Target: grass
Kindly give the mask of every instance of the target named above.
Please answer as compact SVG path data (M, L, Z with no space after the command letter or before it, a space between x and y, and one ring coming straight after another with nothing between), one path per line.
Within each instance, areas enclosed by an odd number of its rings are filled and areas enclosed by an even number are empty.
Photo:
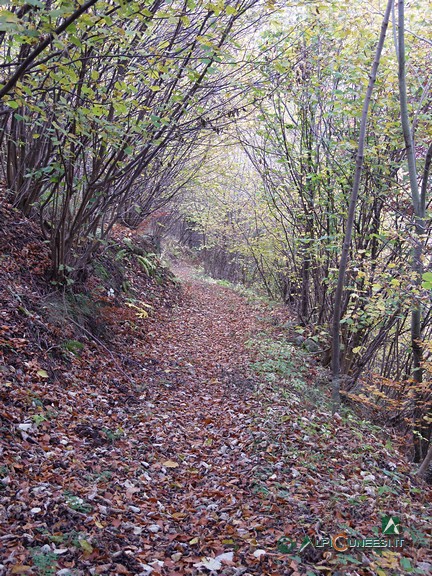
M194 278L213 285L217 285L232 290L241 296L245 297L248 303L252 303L263 302L272 307L280 305L280 302L273 300L253 287L247 287L240 283L234 283L225 279L216 279L205 273L202 267L198 267L194 275Z

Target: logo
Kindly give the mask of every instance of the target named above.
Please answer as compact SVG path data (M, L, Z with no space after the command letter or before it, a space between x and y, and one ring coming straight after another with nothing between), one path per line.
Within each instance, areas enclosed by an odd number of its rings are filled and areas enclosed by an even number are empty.
M400 520L398 517L388 516L384 516L382 519L382 531L384 535L399 535L401 532Z
M289 554L296 551L297 546L296 542L289 539L285 537L282 537L278 542L277 547L279 552L283 553L284 554Z
M302 542L300 547L298 551L301 552L302 552L310 545L314 546L312 541L309 537L305 537Z
M384 516L382 519L382 534L388 538L378 537L360 538L348 535L345 531L337 534L320 537L313 537L305 536L301 544L286 537L282 537L277 544L278 551L283 554L300 553L304 551L310 546L315 549L324 548L326 549L331 548L337 552L344 552L350 549L399 549L403 547L404 543L403 537L398 537L402 531L399 518L392 516Z
M314 548L314 543L310 538L306 536L303 540L299 547L296 541L291 540L286 537L282 537L277 543L277 547L280 552L284 554L289 554L295 552L302 552L310 545Z

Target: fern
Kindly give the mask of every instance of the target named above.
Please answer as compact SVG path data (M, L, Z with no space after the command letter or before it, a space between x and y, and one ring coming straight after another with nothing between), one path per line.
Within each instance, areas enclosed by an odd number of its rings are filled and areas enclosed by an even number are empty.
M157 267L155 263L148 257L146 257L138 255L136 257L139 263L148 276L152 276L154 275L157 269Z
M120 249L117 253L115 257L115 260L118 261L123 260L123 259L126 255L127 254L127 250L125 249Z

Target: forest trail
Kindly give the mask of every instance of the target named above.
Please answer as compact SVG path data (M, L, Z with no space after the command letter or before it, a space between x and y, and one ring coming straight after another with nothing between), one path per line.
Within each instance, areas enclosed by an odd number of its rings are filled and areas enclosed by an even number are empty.
M230 288L199 279L194 268L182 263L173 270L182 281L184 289L183 304L175 310L171 318L158 330L152 331L152 348L157 357L161 359L162 363L190 365L196 373L198 379L204 379L203 386L211 388L212 393L216 393L218 387L208 383L213 379L220 380L221 374L243 372L250 361L250 351L246 350L244 344L255 332L263 328L262 321L257 318L265 312L258 304L252 306L240 295Z
M244 344L263 327L263 307L259 304L252 305L231 289L197 279L193 268L182 264L174 270L184 283L183 301L164 322L149 333L148 345L153 359L148 369L151 382L154 377L159 386L149 386L146 407L146 428L152 435L153 487L157 492L152 495L160 503L158 512L153 514L161 529L153 538L163 553L155 556L163 561L168 573L183 564L178 574L201 573L199 566L203 556L214 558L223 553L228 553L228 557L222 557L224 574L240 574L245 565L237 560L229 562L230 554L241 543L251 549L247 564L254 573L261 574L260 560L252 555L261 540L263 544L269 537L274 546L274 538L284 535L284 508L265 507L258 489L256 476L261 458L253 448L263 434L253 425L259 410L259 403L254 393L255 383L249 367L255 355Z
M146 369L149 377L145 401L136 409L141 421L140 443L146 446L146 481L139 487L147 496L137 490L136 497L147 538L146 563L157 573L171 575L202 574L295 576L301 574L338 573L337 565L351 564L310 545L298 555L298 550L306 536L335 534L348 529L355 534L372 535L380 526L382 513L401 513L401 495L410 491L409 483L397 490L387 488L397 476L401 462L395 463L397 456L384 448L384 441L374 437L362 440L363 433L368 434L367 426L337 418L332 421L323 396L317 403L316 388L317 369L309 357L292 346L281 371L279 358L265 357L251 342L287 340L280 326L288 319L286 310L271 307L257 300L251 302L230 288L198 278L193 267L181 264L173 269L183 283L183 301L160 323L156 323L147 337L145 351L152 359ZM358 574L376 573L389 559L367 558L363 553L361 561L369 566L363 573L356 564ZM259 375L251 369L252 362L270 363L270 368ZM422 506L419 500L413 504L413 519ZM383 497L377 499L378 484L383 489ZM276 377L266 382L265 374ZM398 563L398 575L404 572Z
M404 566L418 565L425 574L430 568L426 545L408 538L405 548L380 557L371 550L338 556L332 551L310 545L298 552L304 539L344 532L370 538L381 529L382 515L395 514L420 536L427 530L425 512L430 492L419 490L409 476L409 466L403 457L392 449L387 438L371 432L370 426L351 415L332 419L326 405L326 391L317 387L318 368L306 354L288 343L283 327L287 312L257 299L248 299L231 288L197 278L192 268L182 264L175 269L183 284L181 300L154 311L149 319L140 320L143 332L124 322L116 338L122 347L122 366L130 365L129 382L113 356L88 346L57 379L41 377L30 388L38 412L22 426L11 423L24 421L26 392L21 386L8 392L9 409L3 453L6 475L1 499L4 506L0 544L0 573L75 576L91 574L173 576L216 574L227 576L287 576L335 574L352 566L355 574L380 574L379 570L393 567L387 574L405 574Z

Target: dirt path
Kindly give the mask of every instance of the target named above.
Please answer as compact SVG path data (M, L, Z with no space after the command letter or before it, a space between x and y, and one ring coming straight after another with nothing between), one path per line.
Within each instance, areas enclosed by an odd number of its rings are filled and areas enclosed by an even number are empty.
M209 387L209 381L216 378L219 382L222 375L228 373L241 373L246 374L251 355L250 350L246 350L244 344L253 334L262 329L262 319L265 312L262 306L248 304L244 298L231 289L208 283L196 278L194 269L184 265L174 270L184 283L184 296L182 306L176 309L161 329L152 331L149 343L156 356L164 364L191 365L198 378L204 379L204 387ZM217 392L217 387L210 383L211 392Z
M253 392L255 383L249 367L253 354L244 343L263 327L259 318L267 311L260 305L252 306L232 290L193 279L191 269L184 267L175 271L185 281L183 305L173 312L170 318L149 334L148 342L152 357L161 359L147 368L151 379L159 384L148 392L146 427L152 439L152 460L149 475L152 479L152 493L160 507L152 518L160 524L160 530L152 537L156 546L155 557L164 561L164 574L197 574L202 572L197 566L204 556L213 557L246 546L250 551L248 559L248 573L261 574L260 560L252 555L259 543L270 536L272 541L284 533L281 510L276 515L272 506L265 506L257 489L255 474L259 458L253 447L260 433L253 434L253 423L256 415L257 401ZM224 565L224 574L246 573L246 566L237 558L231 565ZM268 530L264 539L259 535Z
M5 462L0 495L0 573L68 576L107 575L197 576L201 574L231 576L293 576L318 574L404 575L403 562L412 562L427 574L427 547L410 542L405 549L382 557L361 550L339 560L334 551L308 547L299 555L280 540L286 537L299 544L307 537L347 532L370 537L380 527L382 514L395 514L420 535L427 529L427 492L413 491L406 462L360 421L330 417L323 402L327 391L316 389L315 369L304 354L286 344L286 335L273 326L272 317L281 314L262 303L251 303L231 289L197 280L190 268L183 266L175 271L184 281L182 302L140 322L120 321L116 339L118 356L91 345L70 361L70 370L59 373L57 378L40 378L29 384L29 393L21 386L8 393L9 409L16 411L6 421L7 441L0 450ZM260 356L256 348L245 344L267 332L268 351ZM259 359L270 380L251 371L251 363ZM26 401L35 414L29 420Z
M149 382L144 405L137 410L141 420L141 437L146 445L145 481L140 487L149 497L143 500L141 490L137 494L149 550L145 551L146 563L162 574L173 576L215 573L230 576L251 575L284 576L316 573L314 569L340 575L335 565L349 564L310 546L295 558L283 544L284 537L300 544L307 535L330 534L352 527L357 534L367 534L381 522L380 514L390 510L400 511L402 493L385 488L382 503L370 482L380 474L379 484L387 485L389 479L381 471L386 468L383 444L377 438L373 452L362 449L358 425L351 426L330 418L329 413L307 400L307 386L314 387L315 369L295 350L284 359L283 371L290 373L288 379L277 378L272 386L263 384L249 368L257 353L244 344L263 331L278 337L270 322L273 311L263 304L252 304L231 289L197 280L192 269L182 266L175 271L184 281L183 303L148 335L146 352L158 361L147 367ZM352 574L376 574L380 564L363 557L367 567ZM293 393L293 388L300 380L305 387L300 394ZM347 494L357 494L348 505ZM275 372L281 368L277 357Z

